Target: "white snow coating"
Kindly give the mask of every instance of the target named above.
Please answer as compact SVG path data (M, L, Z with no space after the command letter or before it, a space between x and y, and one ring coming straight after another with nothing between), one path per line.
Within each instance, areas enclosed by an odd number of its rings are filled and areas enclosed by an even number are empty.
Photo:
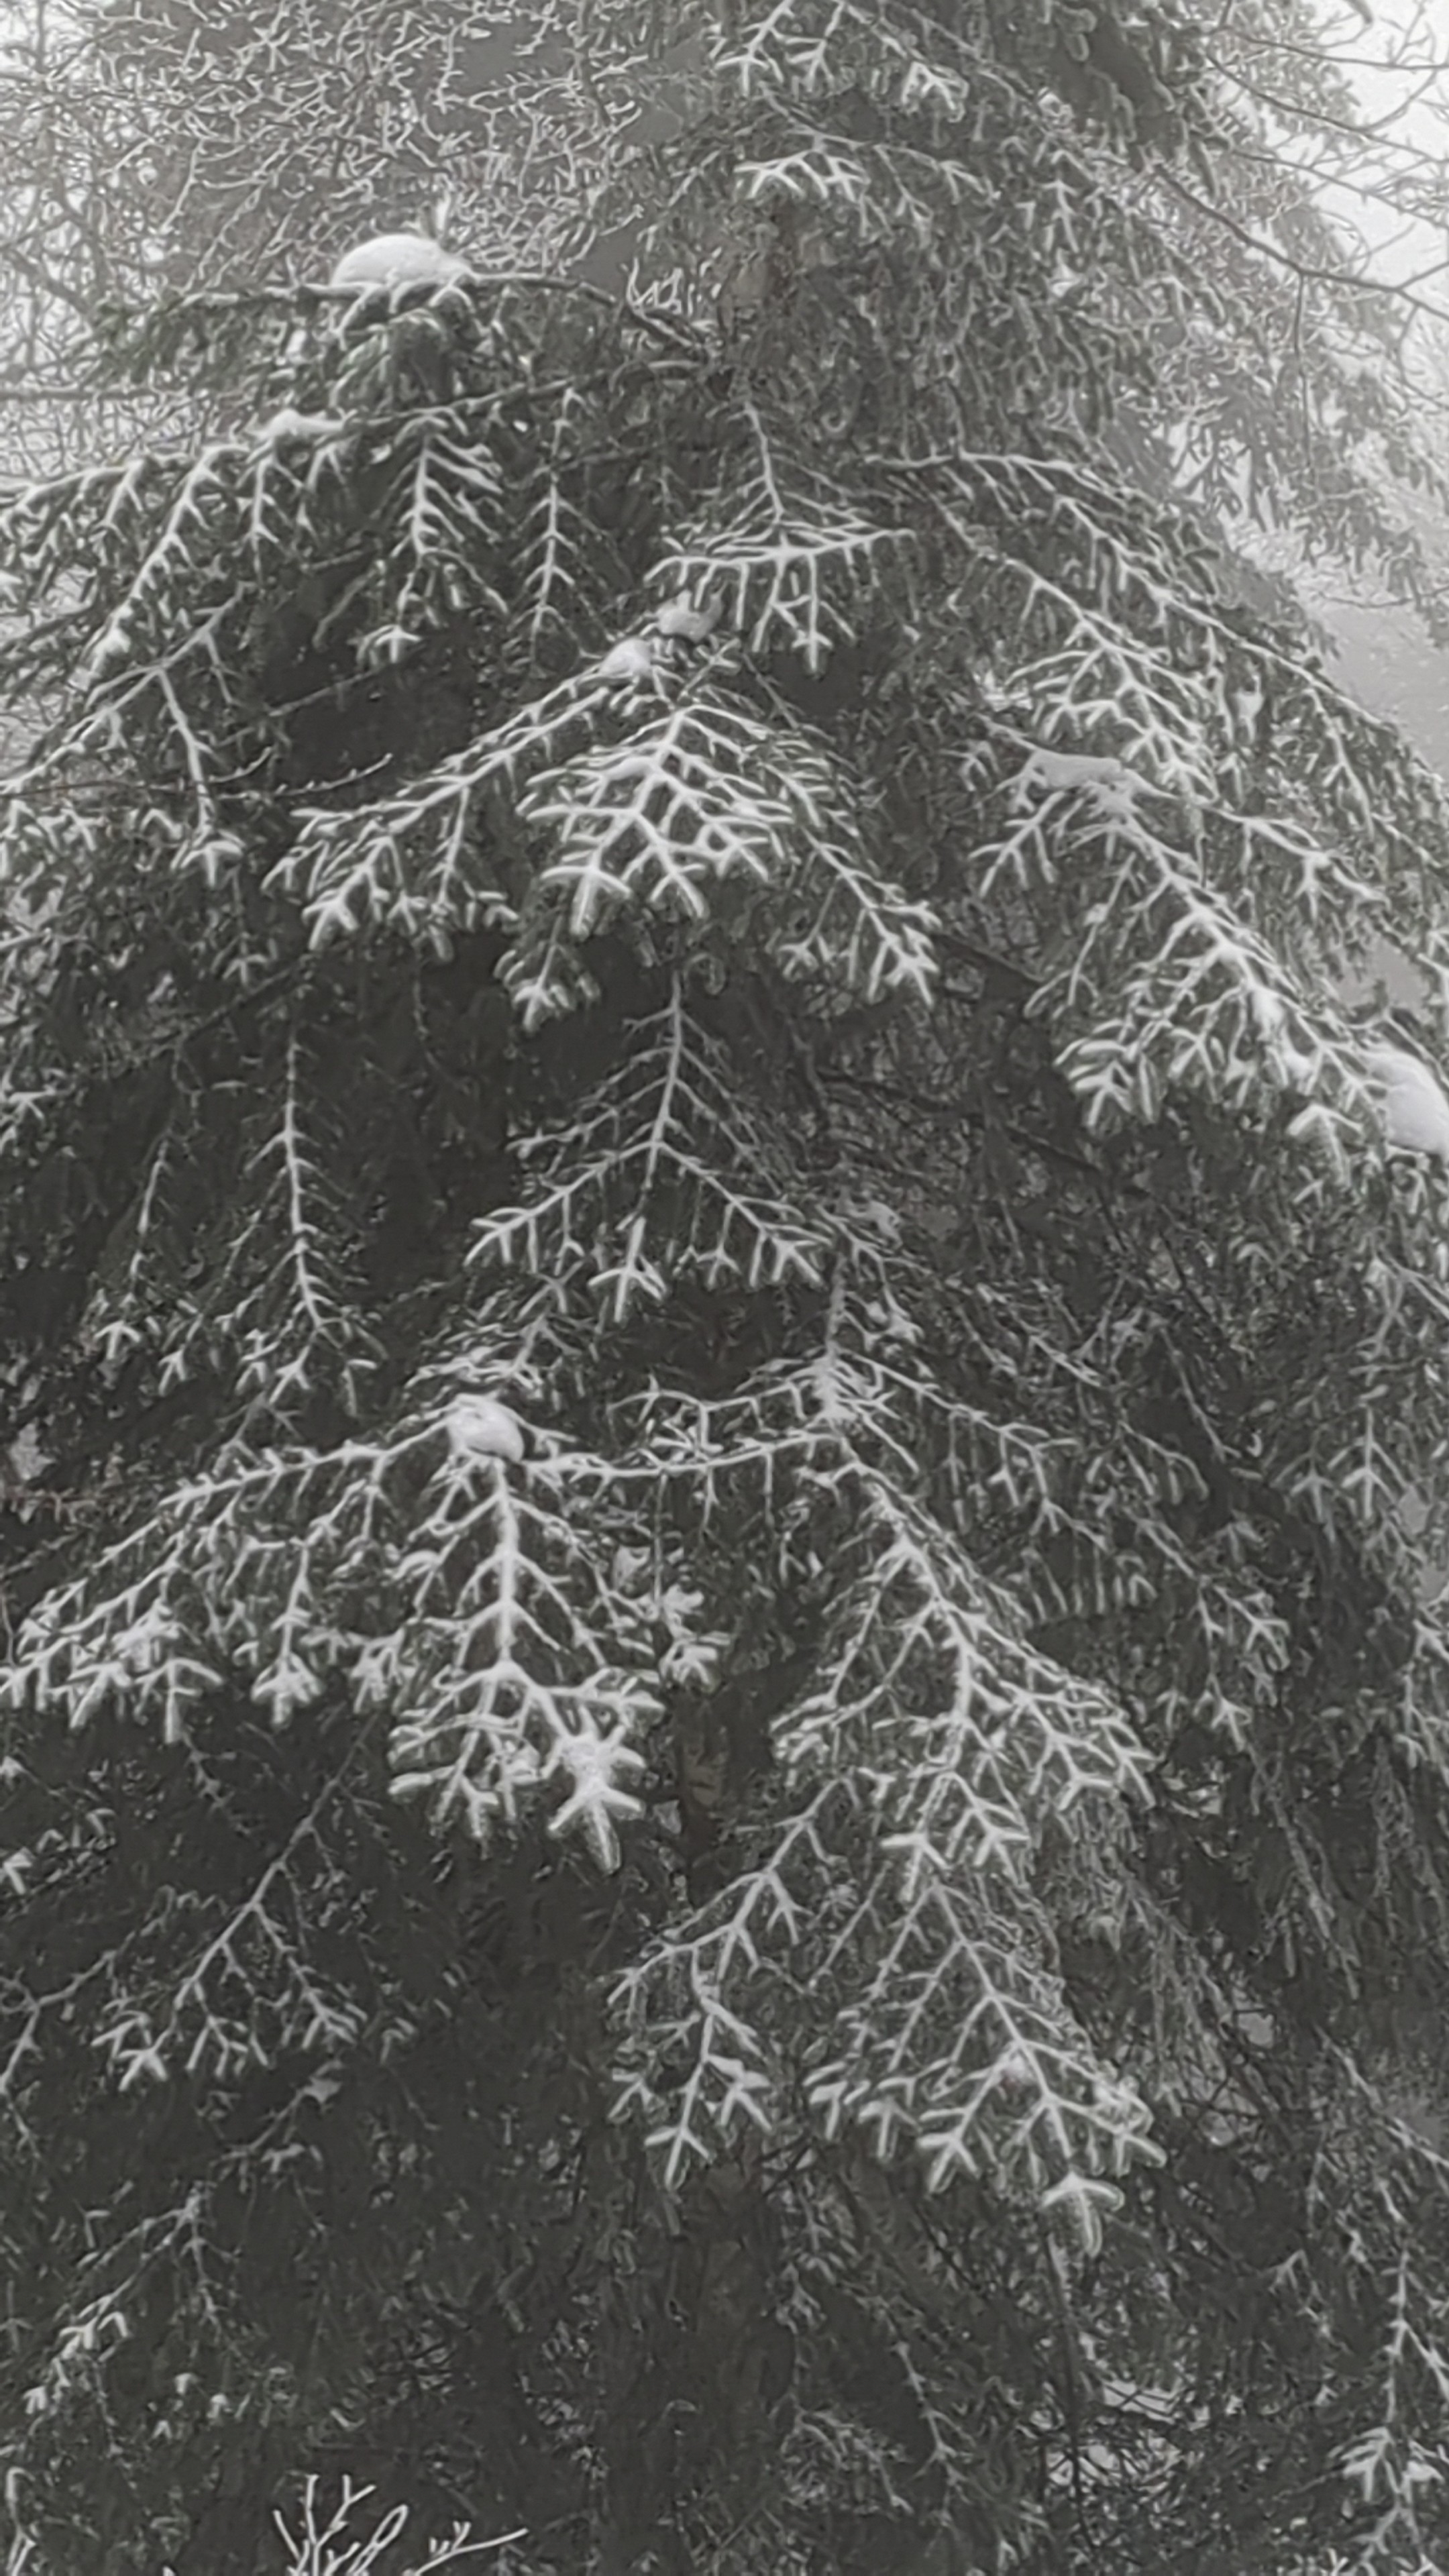
M717 597L702 606L695 606L685 592L659 610L655 621L661 635L691 643L705 640L717 627L723 613L723 600Z
M288 441L312 442L342 433L343 423L338 417L328 415L304 413L292 407L284 406L260 424L256 433L259 444L276 446Z
M1017 781L1018 794L1034 786L1049 793L1095 787L1121 790L1139 787L1142 781L1117 757L1071 754L1040 746L1034 748Z
M606 681L631 681L648 677L653 669L653 647L648 637L629 637L613 646L599 663L599 676Z
M497 1457L516 1464L523 1460L524 1444L521 1425L511 1410L492 1398L471 1394L458 1397L448 1408L446 1423L450 1451L459 1458Z
M1391 1148L1437 1156L1449 1163L1449 1100L1434 1073L1419 1058L1391 1045L1379 1044L1366 1052L1364 1062L1370 1079L1378 1093L1386 1137Z
M369 288L421 284L454 284L468 275L467 264L426 235L409 232L381 234L354 246L339 258L329 280L331 287L359 292Z
M623 1783L644 1768L643 1758L621 1734L602 1734L593 1730L564 1738L558 1745L554 1762L572 1776L573 1792L550 1820L550 1832L560 1836L576 1823L582 1827L602 1868L612 1871L619 1866L620 1852L615 1819L631 1819L643 1813L641 1802Z

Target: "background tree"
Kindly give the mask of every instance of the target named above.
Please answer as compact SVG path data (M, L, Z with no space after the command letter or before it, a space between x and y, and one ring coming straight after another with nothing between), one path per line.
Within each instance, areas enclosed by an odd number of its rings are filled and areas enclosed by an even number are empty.
M1163 212L1257 143L1193 12L792 5L700 21L683 122L631 182L655 285L644 303L507 276L360 298L186 298L140 322L130 359L172 398L221 383L220 429L29 491L6 517L14 687L58 692L59 714L6 787L0 1132L11 1477L1 1528L11 1643L0 1969L7 2507L35 2566L250 2571L295 2462L517 2538L500 2567L839 2571L1436 2565L1443 2531L1445 1642L1401 1508L1411 1486L1443 1525L1443 1175L1391 1160L1339 981L1381 929L1414 943L1444 1025L1446 818L1439 784L1343 697L1141 454L1166 320L1223 325L1195 232ZM1325 328L1306 337L1301 401L1328 418L1357 352ZM623 3L590 21L606 64L666 33ZM1392 551L1368 438L1355 526Z
M96 373L97 335L117 304L204 287L210 294L324 280L349 240L399 226L442 222L458 249L497 268L556 263L606 152L638 110L620 81L580 48L573 9L546 5L519 13L490 0L447 9L332 0L241 10L191 7L186 0L16 0L0 14L0 146L7 178L0 213L0 389L7 465L49 470L175 423L142 387ZM188 419L201 430L210 415L204 389L191 386Z

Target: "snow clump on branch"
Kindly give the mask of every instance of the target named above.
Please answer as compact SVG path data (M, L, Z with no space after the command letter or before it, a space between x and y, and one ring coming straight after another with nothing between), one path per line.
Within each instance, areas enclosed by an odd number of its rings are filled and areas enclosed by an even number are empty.
M1376 1094L1389 1148L1437 1157L1449 1164L1449 1100L1433 1071L1416 1056L1390 1044L1380 1044L1367 1051L1364 1062Z
M379 287L390 289L418 285L440 286L461 283L470 275L466 262L425 234L410 232L380 234L352 247L337 260L329 280L330 288L356 293Z
M450 1453L458 1459L497 1457L514 1465L523 1462L524 1442L521 1425L510 1409L492 1398L469 1394L458 1397L448 1408L446 1424Z

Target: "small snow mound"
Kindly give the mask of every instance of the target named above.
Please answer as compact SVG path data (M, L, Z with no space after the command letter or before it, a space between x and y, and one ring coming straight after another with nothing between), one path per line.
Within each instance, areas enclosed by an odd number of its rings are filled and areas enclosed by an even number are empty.
M306 414L295 408L284 406L260 424L257 432L258 442L275 447L285 443L313 442L336 435L342 430L343 423L335 416L319 414Z
M723 613L723 600L717 596L697 607L686 592L661 607L655 620L658 631L667 638L693 643L707 639L718 625Z
M1368 1076L1377 1091L1386 1139L1391 1148L1437 1156L1449 1163L1449 1102L1435 1074L1417 1056L1383 1043L1367 1051L1364 1060Z
M1072 754L1041 746L1034 748L1017 781L1018 794L1034 787L1048 793L1072 792L1083 789L1129 790L1140 783L1126 764L1116 757Z
M447 1410L446 1425L450 1451L455 1458L466 1459L497 1457L517 1465L524 1457L524 1443L521 1425L510 1409L492 1398L471 1394L458 1397Z
M648 637L630 637L614 645L598 664L599 677L610 682L643 680L651 674L654 662L653 647Z
M328 281L333 288L358 292L375 287L393 288L417 284L440 285L456 283L468 275L467 264L425 234L404 232L379 235L352 247L339 258Z

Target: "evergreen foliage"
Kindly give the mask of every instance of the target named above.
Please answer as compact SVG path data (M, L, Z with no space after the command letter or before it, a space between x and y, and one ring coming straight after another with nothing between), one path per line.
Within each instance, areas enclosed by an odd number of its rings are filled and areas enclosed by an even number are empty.
M216 433L32 488L5 515L9 682L59 708L4 789L0 1241L9 1449L0 1531L9 1635L0 1955L0 2192L9 2301L0 2419L17 2566L249 2576L294 2466L502 2535L500 2573L685 2571L1432 2569L1446 2564L1449 1643L1405 1505L1446 1536L1445 1175L1390 1151L1340 979L1384 932L1413 949L1449 1043L1449 816L1440 784L1334 690L1302 632L1253 612L1239 571L1136 448L1171 452L1163 335L1231 327L1197 229L1259 138L1204 14L1182 7L781 0L698 13L690 119L636 169L654 290L626 305L562 281L191 298L141 319L126 355L152 383L223 388ZM1361 391L1342 487L1325 501L1257 410L1279 514L1415 575L1376 483L1395 408ZM1331 309L1302 340L1301 401L1327 440L1362 346ZM598 0L591 36L616 62L682 33L684 11ZM1312 40L1307 10L1239 11L1243 44Z
M162 0L9 0L0 55L0 422L0 471L48 472L151 435L177 435L176 389L121 383L95 366L97 334L118 305L203 289L211 295L326 278L340 250L384 226L442 223L468 257L555 267L591 176L639 102L578 44L554 0L518 12L497 0L456 0L450 8L376 0L262 0L247 9ZM191 386L184 417L192 430L210 417L202 388Z

